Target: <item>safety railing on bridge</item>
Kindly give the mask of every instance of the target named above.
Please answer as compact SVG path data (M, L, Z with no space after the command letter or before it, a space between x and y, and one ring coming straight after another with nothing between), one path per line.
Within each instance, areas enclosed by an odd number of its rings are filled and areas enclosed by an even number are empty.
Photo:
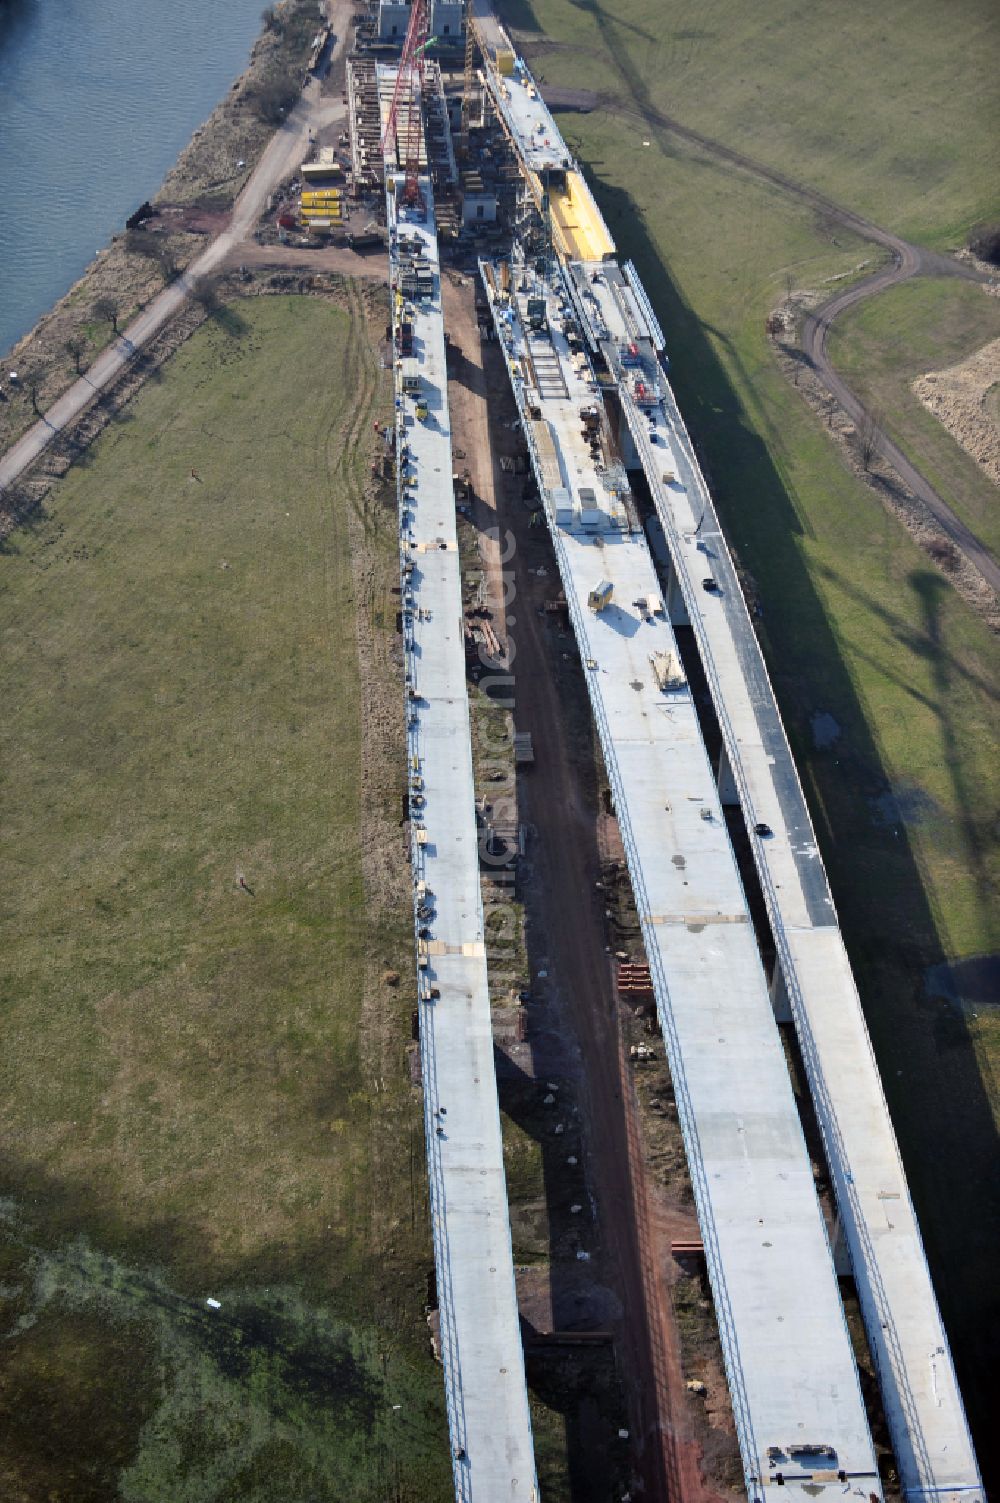
M456 1494L461 1503L471 1503L470 1471L455 1459L467 1449L466 1421L447 1229L447 1194L437 1130L439 1101L433 1008L436 1000L430 996L429 976L422 972L418 978L419 1047L424 1103L424 1121L439 1320L439 1336ZM400 520L399 570L403 627L406 742L408 770L421 765L419 690L417 686L413 611L407 605L407 596L415 587L406 567L408 561L407 530L403 520L408 508L403 481L403 467L397 463L397 514ZM415 935L422 925L417 911L421 903L418 884L426 880L426 857L417 822L411 820L410 838L412 895ZM406 429L397 421L396 432L397 455Z

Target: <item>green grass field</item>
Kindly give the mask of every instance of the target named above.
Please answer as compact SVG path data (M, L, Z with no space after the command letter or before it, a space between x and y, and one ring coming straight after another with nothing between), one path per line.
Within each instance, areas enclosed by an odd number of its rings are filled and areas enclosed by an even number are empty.
M1000 17L990 0L959 0L945 8L923 0L890 0L875 13L861 0L821 8L793 0L768 0L763 6L745 7L732 0L613 0L502 0L498 8L530 43L535 26L557 47L538 52L537 71L546 83L614 93L634 107L648 102L665 114L797 179L904 235L940 246L959 243L970 225L996 214L997 192L993 145L997 121L996 62L1000 47Z
M777 368L764 333L767 313L792 288L834 291L874 251L775 188L681 142L648 116L651 108L817 188L882 224L939 246L958 244L966 226L990 214L988 138L995 45L989 7L976 1L947 12L919 0L874 13L857 0L826 11L781 0L751 10L723 0L707 7L679 0L666 11L648 1L509 0L503 7L536 71L550 85L600 90L612 103L590 114L565 113L560 124L586 167L621 254L635 259L665 330L673 383L741 561L754 578L763 605L762 640L822 842L984 1463L990 1455L992 1351L999 1336L992 1292L1000 1229L994 1150L998 1104L996 1019L985 996L970 992L949 1003L933 987L934 967L1000 950L998 645L873 494L848 471L820 421ZM996 307L979 294L931 286L894 293L904 358L931 369L987 339ZM974 515L983 493L972 483L954 502ZM893 325L875 302L863 313L881 334ZM946 465L951 441L935 434L933 463ZM886 357L885 380L900 380Z
M362 888L360 694L355 615L367 611L375 638L392 636L395 527L363 499L372 414L387 397L361 323L326 302L283 297L241 302L198 332L50 496L44 517L9 540L0 560L4 714L0 726L3 807L0 1104L4 1148L0 1181L0 1494L12 1503L119 1498L137 1503L445 1498L451 1490L440 1371L430 1356L423 1311L431 1262L419 1106L404 1067L411 992L377 987L383 967L410 971L409 915ZM356 599L351 538L364 536L375 585ZM368 767L369 780L383 779L397 821L396 771Z
M943 424L922 405L911 389L913 380L930 370L945 369L1000 334L1000 299L985 297L979 288L965 283L918 279L901 285L845 314L831 329L830 354L836 366L859 396L882 413L886 429L978 537L1000 558L1000 507L996 488L971 456L952 438Z

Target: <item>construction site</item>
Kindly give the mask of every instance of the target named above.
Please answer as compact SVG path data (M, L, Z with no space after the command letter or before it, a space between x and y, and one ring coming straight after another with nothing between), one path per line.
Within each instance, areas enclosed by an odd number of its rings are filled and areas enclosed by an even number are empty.
M894 1497L974 1503L985 1498L900 1156L815 834L743 591L668 377L669 339L633 266L619 264L612 235L528 68L484 0L381 3L359 20L347 77L350 161L343 192L381 227L389 266L396 426L386 439L396 472L419 1043L436 1268L437 1314L457 1499L539 1498L528 1382L537 1345L611 1345L625 1416L618 1432L634 1497L749 1497ZM544 1092L543 1154L550 1219L547 1298L538 1301L538 1270L515 1266L501 1117L526 1081ZM726 1379L706 1428L704 1376L690 1371L671 1294L677 1266L694 1273ZM578 1293L575 1313L562 1293L589 1262L615 1296L610 1316ZM664 1098L683 1142L684 1164L667 1170L651 1148ZM738 1447L738 1478L712 1466L704 1438L712 1427ZM658 1215L670 1175L691 1188L688 1214ZM484 761L479 729L499 714L501 745ZM559 1228L562 1177L572 1187L568 1235ZM302 192L305 222L328 202ZM572 1153L566 1153L565 1118L578 1119Z
M902 1013L885 999L892 966L924 989L924 956L886 865L869 865L844 808L866 798L840 700L807 696L814 736L836 740L838 805L814 772L785 658L820 665L832 639L776 608L816 530L765 509L753 466L752 401L720 406L698 352L722 335L709 307L685 307L672 256L648 253L651 204L703 242L660 137L688 141L693 190L711 141L621 100L623 155L575 33L482 0L335 0L310 3L283 103L232 154L246 177L230 209L147 203L127 220L128 254L150 258L183 230L185 263L84 365L85 340L63 341L78 378L53 401L10 372L12 448L0 458L0 492L11 523L7 640L21 652L11 676L12 918L8 1131L14 1147L0 1305L8 1318L0 1385L19 1417L0 1475L62 1497L93 1466L93 1496L237 1496L537 1503L987 1502L982 1349L968 1339L985 1299L956 1308L954 1281L988 1284L968 1205L984 1188L985 1142L950 1195L967 1136L956 1067L934 1095L886 1033L933 1034L928 1070L958 1045L937 1012ZM902 803L878 786L868 804L890 857L904 846ZM766 549L802 527L767 574L739 531L750 514ZM260 97L239 85L223 125L234 141ZM890 653L927 647L885 604ZM745 443L722 469L716 448L746 417ZM855 286L841 246L816 271ZM281 6L263 13L266 38L290 26ZM753 164L720 146L736 178Z

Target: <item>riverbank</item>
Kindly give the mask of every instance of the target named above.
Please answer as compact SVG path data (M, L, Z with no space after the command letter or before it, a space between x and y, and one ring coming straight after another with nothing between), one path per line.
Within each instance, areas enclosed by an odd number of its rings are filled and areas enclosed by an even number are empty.
M150 204L157 212L142 230L117 233L65 295L6 356L0 388L0 453L16 441L88 368L124 325L205 248L207 238L223 227L240 192L289 105L295 100L322 11L316 0L283 0L253 46L249 64L179 156ZM17 383L9 382L10 371L17 371Z

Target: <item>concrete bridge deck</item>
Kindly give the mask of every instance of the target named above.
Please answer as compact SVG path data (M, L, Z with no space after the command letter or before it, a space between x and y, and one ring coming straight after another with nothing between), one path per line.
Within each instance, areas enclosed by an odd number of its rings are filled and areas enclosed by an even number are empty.
M610 324L605 354L615 374L625 416L667 540L673 570L669 594L675 619L691 623L724 739L718 782L727 801L742 808L778 954L773 988L777 1005L795 1024L832 1180L843 1237L852 1267L906 1498L972 1503L983 1496L965 1414L903 1167L856 986L808 808L736 571L669 382L661 372L662 402L641 409L619 357L630 332L615 323L609 292L616 268L606 268L595 290Z
M419 374L419 392L403 391L403 364L396 367L396 435L398 456L401 589L405 654L408 777L425 1129L445 1386L456 1498L463 1503L534 1503L537 1483L516 1295L493 1050L462 624L461 580L456 528L439 262L430 181L419 180L426 208L418 217L401 208L402 175L390 176L387 196L394 323L405 313L413 328L413 356L406 369ZM407 306L398 294L403 266L400 245L403 238L433 271L432 294ZM416 417L417 400L427 403L426 420Z
M636 898L686 1147L750 1497L755 1500L817 1497L857 1489L865 1499L882 1495L857 1372L811 1169L752 924L690 689L684 681L665 692L658 686L656 664L679 659L672 627L656 603L660 588L644 537L628 530L628 513L607 466L595 459L581 429L581 410L601 403L589 362L568 347L562 296L515 265L507 297L495 269L485 264L484 277L532 456L594 711ZM528 332L527 297L546 298L549 333ZM535 380L543 351L560 361L562 382ZM589 609L588 600L599 587L612 593L602 610Z
M596 261L579 263L564 255L564 273L589 344L611 372L638 463L647 476L674 570L669 595L673 617L693 627L724 739L724 760L717 777L724 797L742 807L778 953L777 1000L795 1023L829 1163L841 1225L855 1277L905 1497L956 1503L981 1503L984 1494L954 1368L868 1032L812 824L773 692L724 537L669 382L657 358L663 342L647 299L622 296L623 276L611 253ZM500 80L490 56L506 38L490 17L488 0L475 0L475 23L486 43L486 80L534 197L533 141L541 137L554 157L563 156L561 133L541 100L523 63L517 67L519 86L531 101L530 133L520 130L518 113L502 106ZM658 401L637 397L635 356L658 390Z

